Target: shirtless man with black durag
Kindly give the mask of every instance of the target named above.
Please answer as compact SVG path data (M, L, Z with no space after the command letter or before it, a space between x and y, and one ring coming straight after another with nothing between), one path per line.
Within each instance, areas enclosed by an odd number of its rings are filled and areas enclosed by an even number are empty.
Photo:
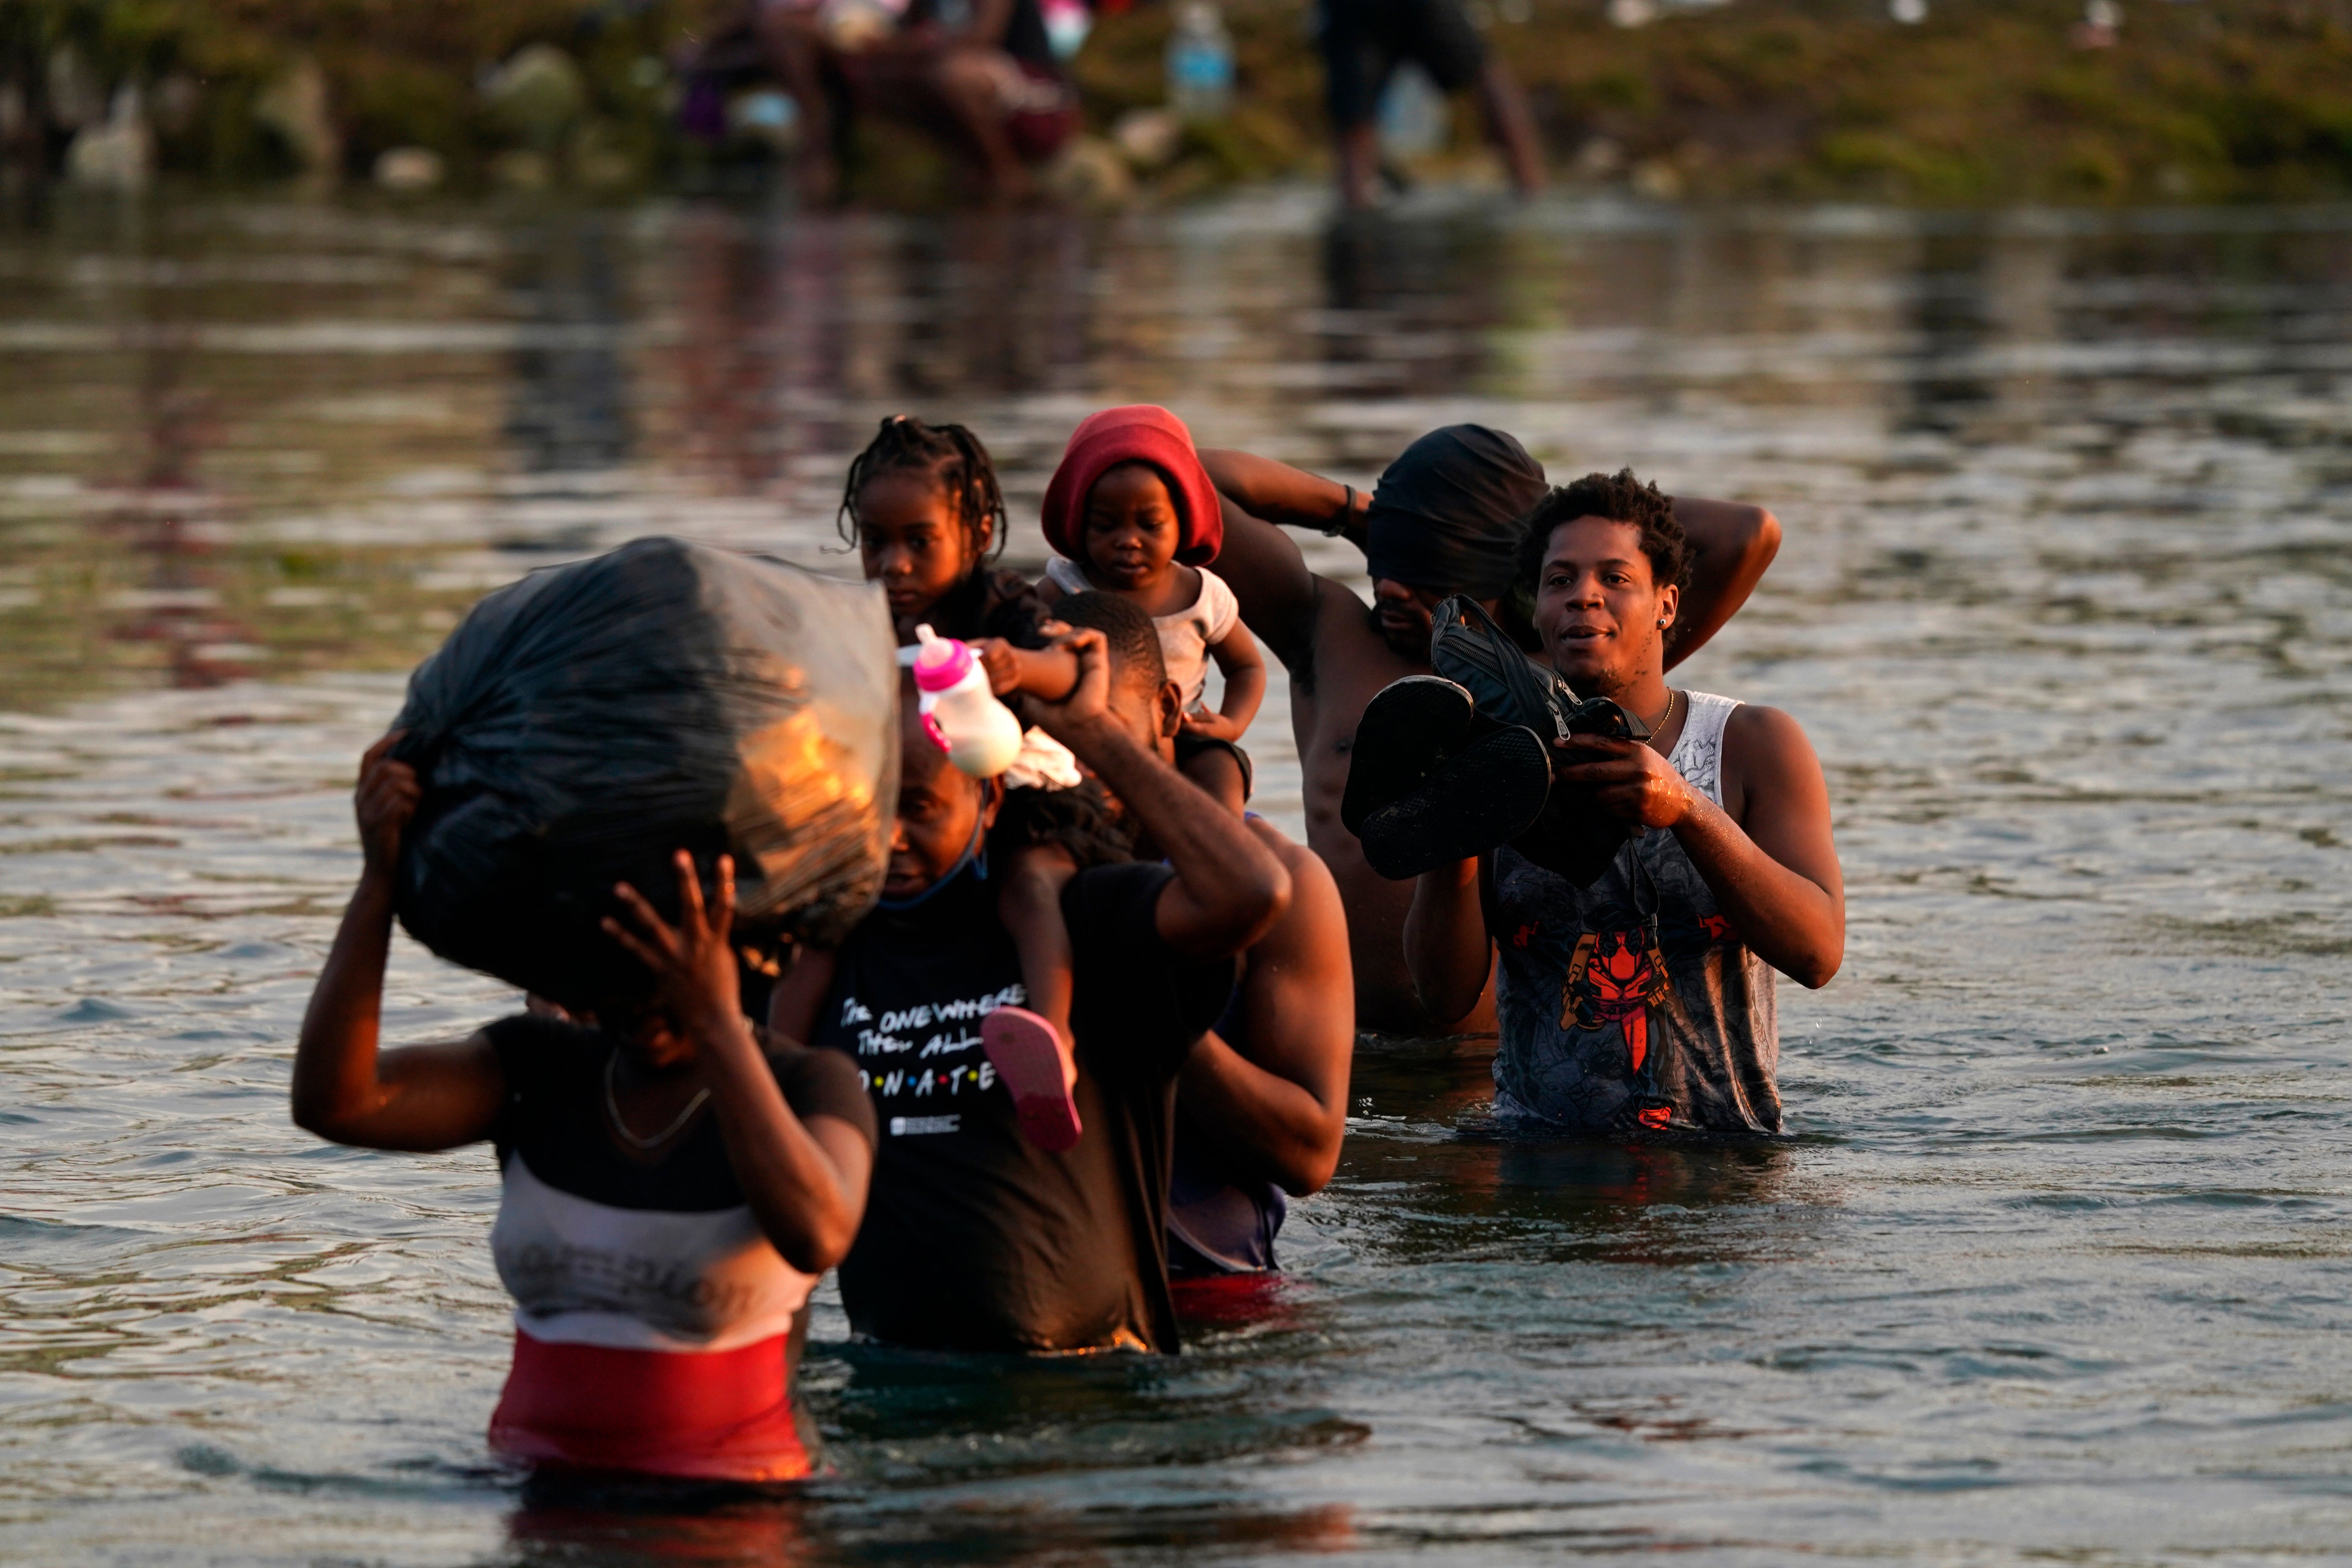
M1203 449L1200 455L1225 500L1225 542L1216 567L1239 597L1244 622L1285 663L1290 677L1294 736L1302 764L1307 840L1335 875L1346 909L1355 967L1358 1027L1401 1036L1493 1029L1495 1016L1490 994L1457 1018L1437 1019L1423 1005L1402 962L1402 929L1413 886L1380 878L1339 818L1356 727L1368 701L1391 681L1427 673L1433 610L1451 594L1468 594L1534 641L1509 599L1521 521L1548 490L1542 468L1510 435L1466 424L1442 428L1418 438L1387 468L1371 495L1270 459L1234 450ZM1769 512L1753 505L1677 497L1671 503L1692 552L1690 576L1664 658L1669 668L1703 645L1743 604L1778 550L1780 525ZM1277 524L1310 528L1344 537L1365 551L1376 595L1370 609L1344 584L1315 574Z

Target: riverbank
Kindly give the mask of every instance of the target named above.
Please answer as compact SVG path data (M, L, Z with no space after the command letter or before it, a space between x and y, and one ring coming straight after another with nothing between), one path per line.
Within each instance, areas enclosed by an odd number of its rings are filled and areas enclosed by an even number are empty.
M2299 200L2352 193L2352 5L2336 0L1927 0L1923 21L1901 26L1869 0L1748 0L1702 8L1642 0L1472 0L1491 47L1526 83L1557 179L1659 196L1845 197L1930 203ZM0 153L20 180L63 174L93 183L369 180L405 188L572 185L616 192L757 184L790 126L754 106L719 143L697 142L678 130L684 55L723 20L723 6L697 0L627 5L544 0L404 7L396 17L334 0L257 0L237 6L162 0L134 7L78 0L35 0L0 18ZM1307 0L1233 0L1224 14L1234 40L1240 90L1232 114L1171 138L1118 134L1161 101L1170 6L1153 4L1101 18L1073 64L1086 94L1089 138L1059 173L1065 191L1097 202L1173 200L1244 180L1320 171L1328 141ZM864 135L850 169L854 193L891 205L951 198L962 182L911 133L883 128ZM1422 177L1456 177L1486 169L1473 107L1457 102L1450 138L1407 168Z
M1879 5L1782 0L1663 11L1647 0L1570 5L1472 1L1490 45L1526 85L1557 177L1577 184L1629 185L1649 195L1843 197L1937 203L2295 200L2352 192L2352 9L2281 0L2176 0L2109 8L2114 25L2092 26L2079 0L1937 0L1920 24L1897 25ZM1183 184L1300 167L1322 159L1321 80L1296 5L1270 4L1230 10L1244 93L1230 123L1197 133ZM1145 9L1105 20L1078 59L1091 110L1101 123L1156 99L1165 9ZM1457 102L1449 142L1426 173L1485 163L1472 106Z

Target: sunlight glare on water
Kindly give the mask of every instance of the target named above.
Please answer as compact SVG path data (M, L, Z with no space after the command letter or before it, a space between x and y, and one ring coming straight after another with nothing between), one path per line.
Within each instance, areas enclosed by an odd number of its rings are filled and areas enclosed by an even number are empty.
M1565 202L1515 212L1444 199L1342 225L1310 193L1277 192L1123 219L812 217L680 206L528 213L229 203L65 208L0 254L0 1558L37 1563L1257 1560L1303 1552L1475 1562L1675 1548L1728 1563L1822 1554L2102 1562L2310 1560L2352 1542L2352 1279L2345 1138L2352 690L2352 211L1918 216L1847 209L1706 214ZM1848 963L1825 993L1781 990L1790 1142L1742 1151L1498 1142L1483 1131L1490 1041L1366 1043L1339 1179L1293 1210L1280 1288L1202 1318L1182 1360L1014 1366L854 1348L828 1288L804 1377L836 1473L797 1498L745 1501L525 1488L483 1445L511 1332L485 1241L497 1194L487 1150L419 1158L327 1148L287 1123L290 1041L357 861L346 796L354 758L399 705L400 679L484 589L648 531L677 531L854 574L831 524L846 461L886 412L968 420L998 453L1015 517L1013 563L1037 568L1036 504L1068 428L1092 406L1141 399L1174 406L1201 438L1299 461L1363 487L1414 434L1468 418L1517 432L1558 478L1629 463L1669 489L1770 505L1788 542L1751 606L1677 679L1795 713L1825 759L1850 887ZM516 999L400 942L387 1000L393 1038L461 1033ZM1267 814L1298 831L1297 771L1279 680L1250 738ZM1305 536L1309 561L1367 589L1346 545Z

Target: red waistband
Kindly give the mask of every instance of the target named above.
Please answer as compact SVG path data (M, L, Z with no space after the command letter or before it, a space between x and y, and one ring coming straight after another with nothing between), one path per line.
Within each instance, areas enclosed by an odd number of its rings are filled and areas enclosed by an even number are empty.
M791 1402L784 1335L718 1352L674 1352L539 1341L518 1329L512 1368L489 1426L489 1445L496 1451L541 1463L692 1478L762 1481L797 1479L812 1468Z

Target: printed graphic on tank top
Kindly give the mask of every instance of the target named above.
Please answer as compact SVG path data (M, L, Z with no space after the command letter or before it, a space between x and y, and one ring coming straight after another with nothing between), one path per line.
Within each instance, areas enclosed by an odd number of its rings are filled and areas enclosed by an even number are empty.
M618 1047L609 1036L554 1018L522 1015L488 1027L509 1091L494 1134L503 1188L490 1244L501 1280L516 1301L516 1357L489 1429L494 1450L541 1463L732 1480L782 1480L807 1474L811 1456L791 1394L814 1278L790 1267L761 1231L730 1167L715 1117L702 1110L659 1159L644 1163L621 1152L610 1131L609 1079ZM873 1140L872 1111L853 1071L833 1054L772 1046L767 1060L795 1115L837 1117Z
M842 946L812 1041L858 1064L882 1130L865 1220L838 1279L853 1329L864 1337L919 1349L1053 1353L1117 1349L1174 1351L1179 1342L1167 1277L1165 1229L1175 1077L1187 1052L1225 1005L1234 965L1184 959L1156 931L1157 900L1173 873L1158 865L1128 862L1083 869L1066 885L1061 907L1074 944L1072 1026L1081 1070L1075 1094L1084 1131L1076 1147L1057 1154L1023 1138L1012 1096L996 1079L980 1043L979 1021L994 1007L1024 1000L1018 954L996 911L997 886L971 863L915 903L873 913Z
M1601 879L1580 889L1506 847L1495 852L1489 929L1496 934L1498 1047L1494 1067L1496 1115L1589 1131L1778 1133L1781 1128L1774 972L1743 944L1721 914L1710 889L1671 831L1648 830L1628 842ZM1692 785L1720 805L1724 725L1739 704L1724 697L1689 691L1684 730L1668 760Z

